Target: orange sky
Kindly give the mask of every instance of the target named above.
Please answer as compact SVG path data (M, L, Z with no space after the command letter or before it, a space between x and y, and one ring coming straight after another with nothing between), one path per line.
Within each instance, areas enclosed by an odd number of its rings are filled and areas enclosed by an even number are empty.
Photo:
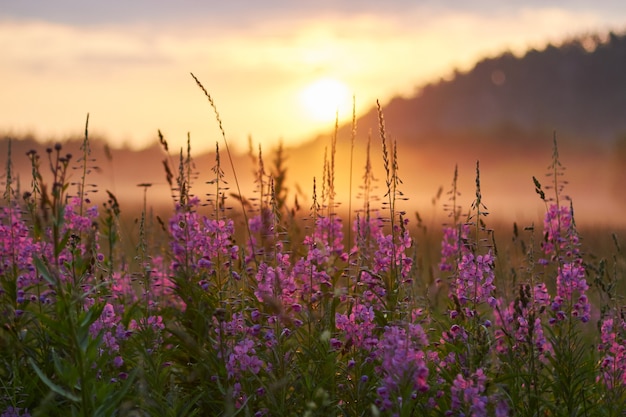
M548 41L559 42L562 38L597 30L619 29L626 13L612 14L598 6L597 10L540 5L493 11L412 6L382 14L368 9L339 12L326 8L321 13L265 14L257 19L252 11L241 19L232 11L226 17L217 13L193 17L193 11L170 18L103 18L92 23L39 14L0 12L0 115L0 132L20 134L31 132L42 138L82 135L86 113L90 113L90 133L105 135L113 144L140 147L155 143L160 128L171 144L182 144L190 131L194 150L212 149L220 136L211 108L188 72L194 72L213 96L231 146L245 151L248 137L269 146L281 139L288 145L310 138L313 132L328 131L334 124L335 103L326 103L325 119L306 105L303 98L318 86L339 85L342 99L338 112L342 121L351 118L351 97L354 93L359 113L373 106L377 97L384 103L394 95L411 95L417 86L450 74L454 68L468 70L477 59L509 50L520 54L529 47L542 48ZM332 87L323 96L333 95Z

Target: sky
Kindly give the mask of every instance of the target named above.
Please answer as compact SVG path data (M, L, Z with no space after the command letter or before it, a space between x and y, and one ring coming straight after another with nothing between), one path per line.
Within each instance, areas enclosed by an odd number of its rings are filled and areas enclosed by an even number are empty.
M13 135L30 134L45 140L82 135L88 112L90 135L105 137L112 145L139 148L157 143L160 128L171 146L182 146L190 136L194 150L211 150L222 137L209 102L189 74L193 72L209 92L218 111L228 142L237 150L246 151L250 136L254 143L294 145L332 129L337 115L341 122L351 120L353 97L357 114L372 108L378 98L383 105L394 96L412 96L421 85L450 76L454 70L469 70L477 60L509 51L522 55L528 48L542 49L549 42L558 43L566 38L592 32L623 31L626 27L626 1L480 1L336 0L301 1L253 0L212 1L190 0L148 0L92 2L67 0L0 1L0 133Z

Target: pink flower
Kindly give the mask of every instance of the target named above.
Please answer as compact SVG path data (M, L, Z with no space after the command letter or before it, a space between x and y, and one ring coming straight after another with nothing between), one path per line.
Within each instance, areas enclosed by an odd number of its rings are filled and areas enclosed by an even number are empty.
M626 323L623 318L609 316L603 319L601 326L601 342L598 346L598 350L603 356L600 365L600 374L596 379L606 385L608 389L613 389L620 385L626 386Z
M438 268L442 271L454 271L457 262L463 254L468 253L468 247L463 243L467 241L470 230L470 225L464 224L457 227L445 227L443 230L443 236L441 246L441 261Z
M465 313L468 317L474 315L473 309L480 304L486 303L492 307L496 307L496 301L493 295L495 289L494 278L494 259L490 252L486 253L488 254L475 256L471 253L467 253L463 255L458 267L455 279L451 286L451 290L459 301L460 305L465 307Z
M227 372L230 378L239 378L245 371L257 375L264 366L264 362L258 358L255 347L255 343L252 339L246 338L245 339L237 343L234 347L228 358L226 365Z
M377 354L381 361L378 371L382 374L382 385L378 387L377 392L382 410L401 408L404 402L417 397L403 398L402 393L406 383L410 384L415 393L425 392L429 390L428 380L429 370L426 361L426 353L421 349L429 343L427 337L420 324L408 324L408 333L403 327L393 326L387 326L378 346Z

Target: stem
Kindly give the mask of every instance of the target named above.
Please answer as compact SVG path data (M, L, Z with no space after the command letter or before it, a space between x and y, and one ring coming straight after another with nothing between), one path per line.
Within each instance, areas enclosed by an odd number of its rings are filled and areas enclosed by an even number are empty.
M356 133L356 118L355 101L355 97L353 94L352 119L351 144L350 153L349 178L349 188L348 211L348 240L347 238L348 246L348 252L352 243L351 239L352 211L352 186L353 166L354 148Z
M218 123L221 134L226 147L227 153L233 174L237 191L238 196L241 203L242 209L242 213L244 217L247 232L250 239L251 237L251 232L249 226L247 214L245 207L243 196L241 191L238 179L232 157L223 127L220 115L214 102L212 97L204 87L197 77L192 73L190 73L192 77L196 83L203 92L207 98L210 104L214 111L216 119Z
M83 214L85 195L85 184L87 173L87 160L89 153L88 133L89 113L87 113L85 127L85 134L82 148L83 152L82 159L82 169L81 182L79 187L79 191L80 205L79 213L82 218Z

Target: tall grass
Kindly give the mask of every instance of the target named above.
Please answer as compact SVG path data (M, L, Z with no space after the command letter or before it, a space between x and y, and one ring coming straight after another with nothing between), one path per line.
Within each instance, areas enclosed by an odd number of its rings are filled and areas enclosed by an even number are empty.
M194 415L289 416L618 416L626 411L626 324L618 289L623 283L625 260L619 236L604 259L585 254L575 222L573 203L566 198L563 167L555 140L547 187L534 177L534 187L546 206L544 223L514 228L514 249L500 250L488 221L487 196L482 195L480 164L476 164L475 201L465 209L459 206L456 168L445 206L450 219L441 229L442 240L434 245L425 227L412 225L398 203L403 200L397 144L388 134L379 104L379 137L385 176L381 207L376 207L377 193L369 149L377 140L368 138L359 197L363 206L350 214L346 225L337 213L334 187L337 128L325 159L323 180L313 179L313 204L308 211L287 199L285 158L280 147L268 168L261 149L250 153L256 164L256 190L251 197L229 192L218 143L214 168L199 171L193 162L190 137L176 163L162 134L159 140L167 155L164 164L175 207L170 219L152 218L147 191L151 184L142 184L144 203L137 237L130 239L119 226L123 208L110 190L103 206L93 206L87 195L90 161L87 123L81 157L76 161L58 145L47 150L43 159L37 151L27 153L33 170L29 186L23 191L13 175L11 154L4 175L5 188L0 223L0 416L190 416ZM194 195L193 183L208 175L214 191L203 197ZM215 113L228 154L228 145L215 103L195 76ZM80 181L72 185L69 174L76 166ZM353 121L352 148L357 134Z

